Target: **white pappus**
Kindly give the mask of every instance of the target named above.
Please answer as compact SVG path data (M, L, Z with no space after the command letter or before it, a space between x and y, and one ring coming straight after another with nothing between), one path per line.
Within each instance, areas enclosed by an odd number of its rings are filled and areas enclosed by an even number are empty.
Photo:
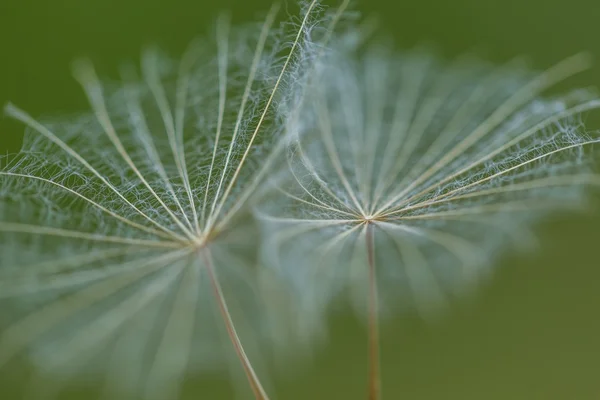
M269 313L272 302L255 286L257 235L248 217L248 205L264 178L271 172L276 153L283 150L285 132L275 111L292 98L306 74L347 4L327 12L315 0L303 3L301 15L290 22L278 23L278 5L272 8L262 23L232 28L227 17L220 17L213 36L193 42L180 60L173 60L154 49L143 52L140 78L134 67L124 67L122 83L102 83L90 63L82 60L74 65L75 78L80 82L93 112L41 122L10 103L4 112L28 126L21 152L9 158L0 176L0 369L22 358L35 369L23 396L30 398L55 398L72 380L100 377L105 398L140 396L145 399L177 399L187 374L225 368L232 357L256 399L268 397L253 365L260 362L259 353L271 345L277 324L273 314L285 318L285 313Z
M287 281L307 322L323 321L333 301L348 295L368 322L370 371L368 399L380 398L379 367L379 318L395 309L412 306L426 319L435 315L448 299L473 288L487 277L495 254L528 229L532 222L554 210L582 206L586 186L600 185L600 176L594 170L594 148L600 136L584 129L581 114L600 108L600 100L593 89L582 89L556 96L541 97L548 88L589 67L589 56L578 53L541 72L528 70L519 59L496 67L471 56L461 57L446 65L428 51L415 50L397 54L384 45L370 44L359 50L348 50L342 40L319 63L317 72L298 97L297 114L287 120L289 142L286 157L288 168L274 179L269 199L256 209L265 237L262 253L266 263Z

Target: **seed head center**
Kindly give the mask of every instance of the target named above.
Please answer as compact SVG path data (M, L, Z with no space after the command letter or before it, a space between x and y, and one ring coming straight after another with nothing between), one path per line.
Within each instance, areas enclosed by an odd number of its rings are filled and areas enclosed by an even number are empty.
M364 222L369 223L374 221L375 219L376 221L376 216L372 215L364 215L363 218Z
M378 221L382 221L386 218L378 214L368 214L366 215L361 215L361 217L360 217L363 223L368 223L366 224L373 223L374 223Z

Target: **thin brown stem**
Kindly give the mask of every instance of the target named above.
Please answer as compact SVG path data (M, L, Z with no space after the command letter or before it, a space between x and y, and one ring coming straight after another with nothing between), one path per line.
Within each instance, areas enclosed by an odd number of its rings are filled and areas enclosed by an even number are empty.
M211 282L214 294L230 340L241 363L256 400L269 400L269 398L252 366L250 361L244 350L243 346L236 330L223 293L215 270L212 261L209 249L205 248L202 253Z
M373 229L374 227L372 223L367 223L366 228L366 245L369 271L368 318L368 346L369 368L369 377L368 400L379 400L381 391L380 378L380 354L378 308L378 293L376 271L374 248L374 236Z

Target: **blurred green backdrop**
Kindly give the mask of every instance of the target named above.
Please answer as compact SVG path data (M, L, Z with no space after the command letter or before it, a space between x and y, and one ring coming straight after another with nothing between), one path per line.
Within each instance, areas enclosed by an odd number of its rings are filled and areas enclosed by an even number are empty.
M491 399L600 399L600 264L598 254L600 235L600 201L595 206L585 214L562 214L535 229L540 236L540 251L533 254L509 253L499 262L493 281L470 300L456 306L450 314L431 326L408 314L383 328L383 390L385 399ZM250 20L269 7L270 0L0 0L0 104L10 100L36 116L81 110L87 106L79 87L70 76L69 64L76 56L90 56L103 76L115 76L119 62L137 58L143 44L154 43L177 55L193 37L206 32L220 9L231 9L235 20ZM567 85L600 85L600 2L596 0L419 0L366 0L355 4L363 14L378 16L382 28L391 34L401 48L424 42L433 43L442 54L449 57L471 49L491 60L501 62L518 55L529 55L533 65L542 68L583 49L593 53L598 65L590 71L569 81ZM366 338L363 327L350 316L332 320L329 345L315 350L313 361L274 374L279 399L364 399L366 391ZM226 399L233 396L225 376L213 376L190 382L185 399ZM22 126L0 117L0 154L18 150ZM17 399L4 371L0 375L0 399ZM600 117L589 116L590 128L600 129ZM91 393L79 392L68 398L88 398Z

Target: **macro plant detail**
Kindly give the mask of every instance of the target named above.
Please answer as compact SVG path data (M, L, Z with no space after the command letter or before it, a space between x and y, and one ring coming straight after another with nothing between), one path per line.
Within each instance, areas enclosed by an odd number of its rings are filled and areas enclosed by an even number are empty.
M261 24L232 28L226 15L217 21L214 37L193 42L178 62L152 48L142 55L141 78L131 65L122 69L122 82L102 83L88 60L74 64L74 73L91 105L92 113L40 122L13 104L5 106L5 113L28 126L21 153L4 159L6 166L0 170L0 302L0 368L21 357L33 365L34 373L24 395L28 398L56 398L69 382L87 374L104 376L103 395L109 399L138 394L147 399L177 398L186 373L223 368L233 353L256 399L268 398L256 371L258 349L271 341L276 322L269 313L269 302L254 286L256 267L253 256L256 236L248 219L247 207L286 141L275 111L293 96L310 71L313 58L323 47L347 3L330 13L323 12L316 0L305 4L298 22L277 24L278 6L274 6Z
M401 53L380 45L361 46L366 36L357 25L339 35L335 28L346 14L347 0L337 8L326 12L317 0L303 1L301 15L279 25L275 5L261 24L233 27L225 14L217 20L213 36L193 42L179 61L153 49L142 53L141 74L133 66L124 66L120 82L101 82L89 61L76 62L73 73L83 88L92 113L39 121L12 103L4 111L28 127L21 153L1 159L0 187L0 369L22 359L34 373L23 394L26 399L56 399L72 381L101 378L101 398L177 399L188 374L224 369L243 381L256 399L269 399L261 370L265 352L290 351L298 338L310 344L322 329L336 300L349 298L368 323L368 399L381 399L379 320L413 306L425 319L432 318L454 298L476 288L490 274L494 256L512 241L519 241L536 220L555 210L582 206L587 187L600 185L593 150L600 137L584 128L583 115L600 107L600 99L593 89L581 89L558 95L544 95L555 85L589 67L590 59L584 54L573 55L544 71L531 71L518 59L498 67L466 55L446 65L425 49Z
M554 210L582 207L586 187L600 185L600 177L595 171L594 147L600 140L598 133L585 131L582 114L600 108L600 100L593 89L578 89L562 95L541 96L553 86L590 66L586 54L576 54L541 72L530 71L518 59L496 67L471 56L459 57L447 66L427 51L417 50L397 55L386 46L368 44L365 49L348 51L342 43L327 53L297 106L298 114L287 120L289 142L286 157L288 170L274 177L269 200L256 209L265 237L263 256L267 264L281 276L298 296L298 305L308 318L321 318L338 299L349 298L368 325L369 400L381 399L379 364L379 319L406 307L415 307L423 318L433 318L452 298L473 289L489 275L494 255L512 240L519 241L534 221Z

